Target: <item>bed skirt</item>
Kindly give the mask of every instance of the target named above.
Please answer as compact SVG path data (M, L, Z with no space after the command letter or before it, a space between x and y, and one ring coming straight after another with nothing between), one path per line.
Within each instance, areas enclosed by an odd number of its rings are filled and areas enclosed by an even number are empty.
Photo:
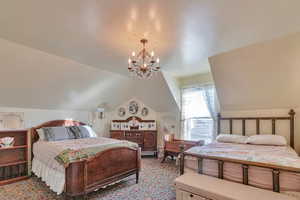
M58 194L58 195L63 193L64 192L65 180L65 173L60 172L62 171L55 170L49 167L42 162L36 159L33 159L32 165L32 169L33 173L43 181L45 182L47 186L49 186L51 190Z

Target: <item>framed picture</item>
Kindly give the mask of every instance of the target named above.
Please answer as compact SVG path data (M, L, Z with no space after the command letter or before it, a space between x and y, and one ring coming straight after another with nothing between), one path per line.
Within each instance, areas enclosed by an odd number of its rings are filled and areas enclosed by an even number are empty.
M134 115L138 113L139 108L139 104L135 101L131 101L130 103L129 101L129 108L128 109L130 114Z
M121 124L118 122L112 122L111 125L111 130L121 130Z
M124 107L120 107L118 110L118 116L121 117L125 116L126 112L126 109Z
M141 112L142 117L143 116L147 116L149 112L148 108L144 107Z
M123 123L121 123L121 130L130 130L130 128L129 123L125 122Z

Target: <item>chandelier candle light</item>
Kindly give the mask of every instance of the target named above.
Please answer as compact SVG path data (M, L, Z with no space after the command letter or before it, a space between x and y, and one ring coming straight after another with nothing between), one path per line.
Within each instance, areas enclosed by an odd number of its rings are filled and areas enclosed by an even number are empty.
M154 53L152 50L151 54L147 52L145 46L148 41L147 39L141 39L141 41L140 41L143 45L143 49L137 54L134 52L131 53L133 54L129 57L128 62L129 66L128 67L129 72L134 75L140 78L144 79L148 79L152 77L153 73L157 72L160 70L159 61L160 61L159 58L156 58L155 60Z

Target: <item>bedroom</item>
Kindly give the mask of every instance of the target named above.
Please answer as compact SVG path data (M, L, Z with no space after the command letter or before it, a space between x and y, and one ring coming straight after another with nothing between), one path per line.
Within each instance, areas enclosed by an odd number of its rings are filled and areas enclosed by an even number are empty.
M300 37L299 2L295 0L282 1L258 0L243 2L235 0L222 0L218 1L198 0L137 1L121 0L103 1L99 0L83 1L78 0L46 1L29 0L25 1L9 0L0 5L0 90L1 94L0 107L0 199L61 199L68 198L105 199L188 199L203 195L194 191L186 197L182 197L177 184L180 172L192 168L199 179L204 177L199 172L221 178L208 179L217 185L220 181L231 188L250 188L256 193L262 192L269 195L280 195L282 199L294 199L300 187L298 179L297 155L300 151L300 121L298 117L300 97L299 67ZM259 135L258 140L267 134L276 136L268 138L261 144L241 144L262 147L295 147L290 152L289 161L273 151L274 159L292 164L273 163L268 165L272 172L253 172L243 158L234 158L235 165L229 165L218 156L218 162L208 164L197 157L197 163L191 166L182 159L184 154L188 158L188 148L212 151L222 147L207 148L209 143L215 141L218 131L219 139L224 142L224 134L230 135L229 140L238 140L234 135L246 135L238 141L248 141L250 135ZM261 176L268 186L251 187L256 173L265 173ZM258 153L267 149L233 149L237 145L227 142L232 151ZM290 169L293 164L293 175L285 176L284 171L276 175L277 171ZM143 51L143 44L148 53L145 59L138 53ZM227 196L226 192L217 188L212 191ZM258 168L267 161L260 159ZM197 185L206 191L208 185ZM246 193L238 199L247 199ZM64 157L75 154L80 157ZM286 186L286 180L294 187ZM188 185L194 180L186 179ZM231 174L237 171L232 181ZM220 124L217 114L221 113ZM187 151L182 154L180 147ZM233 186L233 182L240 182Z

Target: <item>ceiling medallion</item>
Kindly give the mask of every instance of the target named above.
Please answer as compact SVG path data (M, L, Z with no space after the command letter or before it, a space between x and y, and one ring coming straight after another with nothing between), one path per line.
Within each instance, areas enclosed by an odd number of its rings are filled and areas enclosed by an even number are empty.
M150 55L146 50L145 46L148 41L147 39L141 39L140 43L141 42L143 46L143 49L137 54L134 52L131 53L133 54L129 57L128 62L129 66L128 67L129 72L134 75L138 77L143 79L147 79L151 78L154 73L159 71L160 69L159 62L159 58L155 59L153 50Z

